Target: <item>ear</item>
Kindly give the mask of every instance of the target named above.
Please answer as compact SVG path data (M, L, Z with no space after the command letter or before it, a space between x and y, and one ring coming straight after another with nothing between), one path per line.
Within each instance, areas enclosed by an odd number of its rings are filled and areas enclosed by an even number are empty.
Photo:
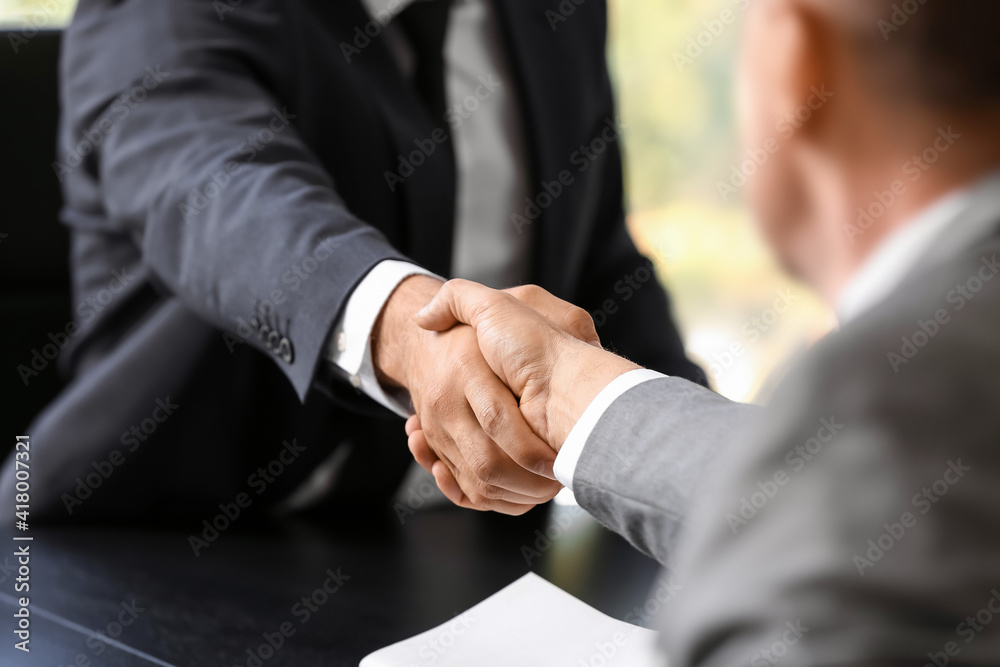
M772 112L782 134L795 134L802 138L817 137L822 131L823 107L836 94L834 90L834 48L835 31L830 17L816 10L812 3L805 0L771 0L762 7L760 20L767 23L758 34L763 41L757 53L765 60L762 64L773 96L771 102Z

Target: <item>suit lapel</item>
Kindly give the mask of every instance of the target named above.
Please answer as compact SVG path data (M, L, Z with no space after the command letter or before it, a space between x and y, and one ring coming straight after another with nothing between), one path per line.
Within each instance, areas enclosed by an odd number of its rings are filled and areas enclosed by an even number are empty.
M579 23L553 31L546 14L549 4L531 0L492 0L498 15L510 65L519 94L531 170L529 191L532 201L537 201L541 182L557 180L560 171L568 169L577 175L569 162L572 153L580 142L579 119L584 110L579 91L579 77L586 76L589 70L582 64L578 71L570 69L575 65L566 55L585 53L594 46L585 40L584 17L573 17ZM557 293L566 294L574 279L570 274L573 267L578 267L586 246L588 231L574 225L574 201L591 198L586 193L573 190L554 198L550 206L541 209L539 217L531 222L534 243L532 280ZM524 215L524 208L513 213Z
M923 255L915 270L916 273L928 266L947 261L977 246L985 240L1000 235L1000 174L991 178L990 182L982 185L982 190L975 193L974 198L967 209L948 225L946 231L938 236L930 250Z
M455 164L451 141L435 144L430 138L443 121L433 123L418 94L400 70L387 44L384 29L373 38L364 32L367 25L375 25L360 0L333 3L326 0L303 0L323 22L336 44L337 58L343 58L344 67L356 90L368 98L381 119L397 151L386 174L386 197L400 197L406 217L401 250L429 269L445 276L450 273L455 211ZM429 148L433 143L433 152L429 155L419 147Z

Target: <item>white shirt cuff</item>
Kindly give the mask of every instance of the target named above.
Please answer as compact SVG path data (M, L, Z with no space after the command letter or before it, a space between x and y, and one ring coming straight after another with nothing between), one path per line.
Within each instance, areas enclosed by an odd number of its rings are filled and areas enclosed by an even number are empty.
M387 392L377 380L372 357L371 336L376 321L388 299L403 280L414 275L425 275L441 279L433 273L410 262L395 260L383 260L372 269L355 288L348 300L343 312L334 327L327 356L346 376L352 385L382 405L404 418L413 414L409 395L406 391Z
M554 462L554 475L558 481L571 491L576 467L593 430L603 415L618 398L632 388L647 381L669 377L657 372L646 369L637 369L621 375L610 382L592 401L574 426L560 450Z

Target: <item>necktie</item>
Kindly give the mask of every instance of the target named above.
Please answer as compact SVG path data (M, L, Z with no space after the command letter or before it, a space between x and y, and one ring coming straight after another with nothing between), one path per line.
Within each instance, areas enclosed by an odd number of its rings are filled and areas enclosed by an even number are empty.
M446 107L444 46L452 0L415 0L399 14L396 20L406 33L416 57L416 66L413 79L414 84L432 117L435 126L442 125Z

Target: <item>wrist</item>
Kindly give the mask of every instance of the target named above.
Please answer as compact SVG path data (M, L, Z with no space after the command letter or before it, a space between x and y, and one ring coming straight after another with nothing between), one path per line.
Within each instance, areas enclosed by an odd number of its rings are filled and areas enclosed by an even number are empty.
M553 365L549 395L546 407L549 444L558 452L574 426L599 393L617 377L642 367L605 350L569 337L560 348Z
M421 340L430 333L418 327L415 320L416 313L431 301L443 284L440 280L424 275L413 275L402 280L386 302L373 327L371 339L372 359L378 381L385 386L400 387L409 390L411 383L410 379L414 360L418 357Z

